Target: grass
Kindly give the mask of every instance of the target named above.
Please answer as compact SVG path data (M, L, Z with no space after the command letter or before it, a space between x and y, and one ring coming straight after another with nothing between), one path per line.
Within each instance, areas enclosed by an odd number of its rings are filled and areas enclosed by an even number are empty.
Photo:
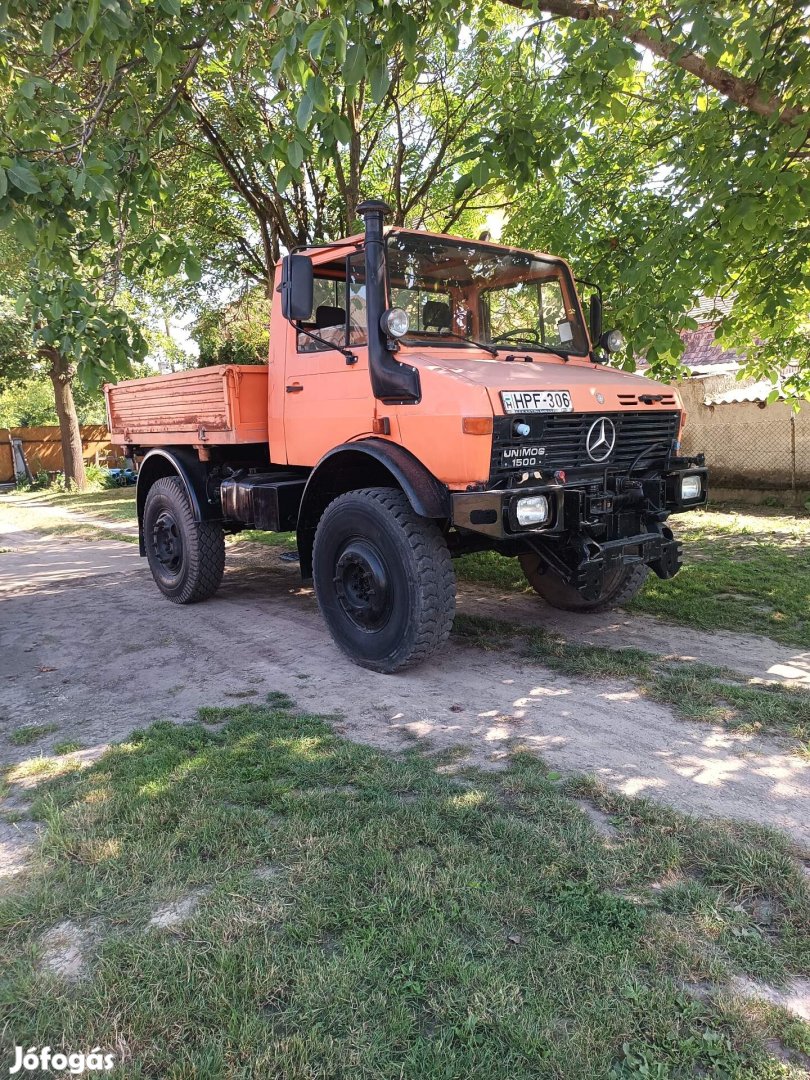
M40 783L33 810L45 827L34 870L0 907L5 1040L22 1045L123 1048L126 1060L113 1077L451 1080L471 1077L664 1078L705 1075L767 1080L800 1075L771 1056L765 1040L776 1038L795 1055L810 1047L810 1030L780 1010L727 1000L717 991L734 972L777 983L810 963L810 896L785 838L759 828L698 822L656 805L609 794L590 780L558 782L535 757L519 754L504 773L468 774L460 784L435 772L434 762L414 755L396 759L336 737L321 718L294 713L288 698L277 694L268 704L205 710L203 718L222 727L157 725L112 748L94 766ZM67 920L86 934L87 978L68 987L40 970L43 931ZM148 925L157 908L190 899L188 920L160 931ZM613 836L601 837L576 801L585 799L611 817ZM682 986L695 981L714 988L700 998Z
M29 745L37 741L43 737L57 730L58 725L54 724L44 724L40 725L26 725L18 727L11 732L8 737L8 741L15 746L22 746Z
M126 487L105 489L101 491L82 493L51 492L47 490L11 493L7 498L13 503L73 511L89 516L116 521L136 521L135 486Z
M810 647L810 516L785 513L714 510L677 516L672 519L679 538L684 542L685 566L675 578L664 582L651 574L642 592L628 608L704 630L726 629L764 635L788 645ZM517 561L489 552L466 556L456 562L459 578L508 590L530 591Z
M83 749L83 743L73 740L66 740L53 744L52 753L57 756L67 755Z
M50 495L46 492L18 493L0 496L0 514L11 521L17 529L35 531L46 536L80 539L92 542L102 540L116 540L137 544L137 535L73 517L62 501L80 498L88 500L97 499L102 500L111 495L127 494L125 489L116 489L80 496L69 494ZM119 513L118 518L125 520L124 513ZM131 510L136 513L133 500ZM134 499L134 494L130 493L129 498ZM127 502L126 507L128 513L130 507ZM104 511L103 518L108 516Z
M774 734L795 739L804 753L810 754L810 689L746 678L733 672L698 663L677 661L635 648L614 648L569 641L560 635L541 628L526 628L498 620L472 615L457 614L453 633L470 644L489 649L520 648L525 656L547 667L575 678L625 678L633 680L645 695L673 709L676 714L686 719L721 725L748 733Z

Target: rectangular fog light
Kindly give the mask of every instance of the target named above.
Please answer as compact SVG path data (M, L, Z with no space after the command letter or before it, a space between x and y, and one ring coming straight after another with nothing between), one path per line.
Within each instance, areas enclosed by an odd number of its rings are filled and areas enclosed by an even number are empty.
M515 514L518 524L523 527L539 525L549 520L549 502L546 496L541 495L519 499L517 503Z
M689 476L684 476L681 481L681 499L684 501L691 501L700 498L702 493L702 478L698 475L693 475Z

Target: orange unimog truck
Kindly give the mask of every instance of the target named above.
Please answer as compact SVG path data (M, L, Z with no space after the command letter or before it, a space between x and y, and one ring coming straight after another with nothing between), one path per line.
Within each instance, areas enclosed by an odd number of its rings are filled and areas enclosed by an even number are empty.
M383 226L386 204L370 200L359 207L365 234L289 254L280 264L273 296L268 366L223 366L125 382L105 387L111 438L140 461L137 494L140 546L160 591L175 604L197 602L215 594L223 576L226 534L245 529L296 530L302 578L312 579L318 603L336 643L355 663L391 673L426 659L442 645L451 629L456 595L452 557L487 549L518 558L529 583L547 603L566 610L594 612L631 599L651 569L661 578L672 578L681 566L680 547L666 523L669 515L705 505L708 478L702 460L679 453L684 411L675 389L603 365L619 335L602 331L600 296L591 296L587 327L569 266L558 258L484 242Z

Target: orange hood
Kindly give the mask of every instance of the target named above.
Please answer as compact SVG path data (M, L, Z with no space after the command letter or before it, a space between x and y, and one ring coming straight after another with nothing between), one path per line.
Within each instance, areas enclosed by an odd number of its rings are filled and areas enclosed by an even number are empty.
M643 408L681 409L681 403L676 390L645 377L580 360L565 361L536 354L533 362L527 363L521 359L509 362L504 359L467 353L460 349L452 355L436 355L435 351L409 350L402 352L398 358L436 376L480 386L486 389L495 415L503 414L499 391L566 390L570 392L575 411L584 412L626 408L637 406L642 395L662 399L640 403Z

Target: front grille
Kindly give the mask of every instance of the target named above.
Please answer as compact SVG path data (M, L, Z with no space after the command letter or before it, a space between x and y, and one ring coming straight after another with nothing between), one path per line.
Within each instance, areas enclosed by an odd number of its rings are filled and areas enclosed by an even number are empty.
M492 456L492 479L496 480L517 472L595 467L628 468L643 451L658 443L664 444L643 458L640 464L644 467L662 463L667 457L678 434L679 413L658 411L607 413L533 414L495 418ZM596 461L588 452L588 435L593 425L604 419L613 424L616 436L612 452L603 460ZM528 436L518 437L514 434L515 422L528 424L531 430ZM604 444L595 451L601 455ZM606 429L609 437L611 427L607 424Z

